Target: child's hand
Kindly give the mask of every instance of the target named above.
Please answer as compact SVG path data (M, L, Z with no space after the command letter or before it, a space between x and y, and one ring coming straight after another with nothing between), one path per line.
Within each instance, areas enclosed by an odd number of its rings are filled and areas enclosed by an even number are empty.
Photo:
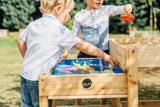
M124 7L125 14L129 16L131 16L132 9L132 5L130 4L126 4Z
M110 62L113 67L115 67L114 63L117 65L119 65L115 58L114 59L111 55L105 54L104 60L106 61L104 62Z
M59 63L60 62L64 59L66 59L68 55L64 54L62 54L59 59Z
M64 59L66 59L69 54L70 51L66 49L65 49L64 53L60 56L59 61L60 62Z

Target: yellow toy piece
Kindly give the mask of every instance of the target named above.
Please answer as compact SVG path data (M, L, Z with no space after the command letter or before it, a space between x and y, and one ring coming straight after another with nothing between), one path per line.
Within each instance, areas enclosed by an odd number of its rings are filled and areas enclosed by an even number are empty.
M85 61L82 67L83 70L86 70L88 66L87 67L86 63Z
M108 68L112 68L113 67L110 63L108 67Z
M77 64L73 62L74 66L74 67L81 68L81 65L79 64Z
M92 68L86 64L85 60L83 66L79 65L81 64L77 64L73 62L74 66L79 68L83 70L94 70L94 68Z

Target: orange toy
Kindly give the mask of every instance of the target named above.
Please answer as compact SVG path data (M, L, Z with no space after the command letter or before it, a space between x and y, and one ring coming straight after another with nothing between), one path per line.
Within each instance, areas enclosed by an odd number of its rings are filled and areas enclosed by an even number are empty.
M134 21L135 19L135 17L131 16L122 15L121 18L123 20L130 21Z

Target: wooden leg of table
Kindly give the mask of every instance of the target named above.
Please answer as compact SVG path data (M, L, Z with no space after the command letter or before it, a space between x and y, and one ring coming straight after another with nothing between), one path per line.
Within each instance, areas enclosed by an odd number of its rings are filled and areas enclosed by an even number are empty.
M127 82L128 86L128 107L138 107L138 84L137 69L137 48L136 50L133 46L132 48L130 47L128 51L128 69L127 74L128 84Z
M56 107L56 99L52 99L52 107Z
M101 98L100 105L106 105L107 98Z
M112 98L112 107L120 107L120 98Z
M39 107L48 107L48 97L46 96L40 96L39 99Z

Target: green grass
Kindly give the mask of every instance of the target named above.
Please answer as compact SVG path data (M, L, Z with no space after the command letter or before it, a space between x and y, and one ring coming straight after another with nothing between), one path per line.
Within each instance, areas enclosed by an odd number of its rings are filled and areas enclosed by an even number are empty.
M14 33L16 34L10 34L9 38L1 39L0 40L0 74L0 84L1 82L0 89L0 107L19 107L20 105L20 73L21 65L23 60L18 51L18 49L16 43L17 38L18 34L19 33Z
M0 39L0 107L20 107L20 99L21 101L20 94L20 90L21 92L20 85L20 71L23 60L23 59L20 54L17 47L16 41L19 35L19 33L10 33L9 36L9 38L4 39ZM139 72L138 76L139 78L139 99L145 100L146 99L160 100L160 78L159 80L160 75L160 71L155 72L151 71L147 71L149 72ZM86 100L82 100L82 104L87 105L95 104L99 104L100 100L101 99L84 99ZM57 104L60 105L74 105L74 101L76 100L57 100ZM110 34L110 38L128 38L128 35L119 34L115 35L114 34ZM69 58L76 58L79 51L78 51L75 49L73 49L68 57ZM111 101L111 99L109 99L108 103L112 102ZM121 100L126 100L124 99L123 99Z

